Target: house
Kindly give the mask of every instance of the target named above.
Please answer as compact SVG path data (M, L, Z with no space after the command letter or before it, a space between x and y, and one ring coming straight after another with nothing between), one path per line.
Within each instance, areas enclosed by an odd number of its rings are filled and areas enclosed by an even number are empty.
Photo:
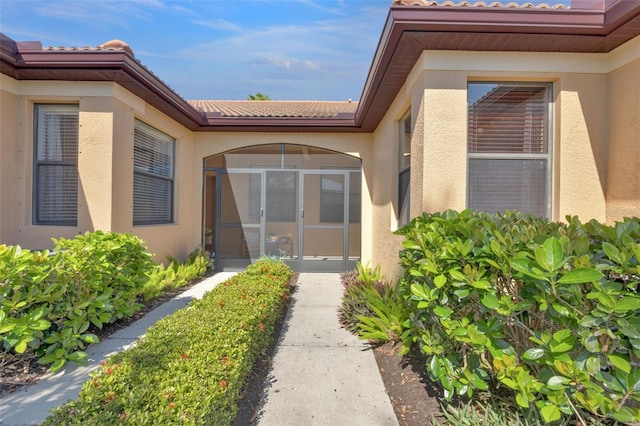
M135 58L135 51L117 39L95 48L45 48L38 42L20 42L3 36L0 45L0 243L48 249L51 237L69 237L94 229L133 233L145 240L160 262L168 255L183 257L200 243L215 251L220 268L238 268L264 254L281 256L297 269L308 271L341 271L352 267L357 259L381 265L388 276L396 273L401 238L392 233L420 212L470 208L490 211L516 209L562 221L566 214L609 222L640 213L640 0L573 0L570 7L491 2L396 0L390 10L359 102L185 100ZM205 229L212 229L212 239L204 237Z

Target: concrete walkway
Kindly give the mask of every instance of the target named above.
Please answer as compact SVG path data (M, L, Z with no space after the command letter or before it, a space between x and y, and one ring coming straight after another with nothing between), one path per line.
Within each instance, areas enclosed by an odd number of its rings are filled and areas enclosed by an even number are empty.
M266 391L266 401L257 422L260 426L293 425L399 425L385 389L373 354L362 341L339 326L337 309L341 302L342 290L338 274L301 273L299 277L297 290L294 294L285 327L279 341L273 361L270 383Z
M342 292L338 274L304 274L300 276L285 326L281 335L273 362L271 379L266 390L266 400L258 423L263 426L298 425L398 425L373 355L360 340L340 327L337 318L337 309L340 304ZM103 359L132 345L154 323L202 295L230 277L234 273L219 273L205 280L168 302L160 306L133 324L115 333L99 344L88 349L89 364L85 366L70 364L61 372L43 377L37 384L7 395L0 399L0 426L37 425L49 415L49 410L77 397L83 384Z

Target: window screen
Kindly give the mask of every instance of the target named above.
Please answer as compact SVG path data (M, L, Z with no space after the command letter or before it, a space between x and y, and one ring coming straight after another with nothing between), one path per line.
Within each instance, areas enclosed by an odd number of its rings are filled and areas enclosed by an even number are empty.
M142 122L136 121L134 131L134 162L133 225L161 224L173 222L174 176L174 139Z
M320 209L320 222L327 223L344 223L344 202L345 194L344 175L336 174L327 174L321 176Z
M514 210L543 217L548 216L550 211L550 152L549 124L550 84L468 83L468 204L471 209L492 213Z
M34 193L34 209L33 220L34 224L43 225L77 226L78 179L77 169L79 122L79 109L77 105L35 105Z

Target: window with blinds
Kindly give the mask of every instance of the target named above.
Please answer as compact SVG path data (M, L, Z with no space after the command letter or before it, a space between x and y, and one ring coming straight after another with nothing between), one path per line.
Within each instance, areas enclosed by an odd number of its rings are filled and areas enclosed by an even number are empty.
M410 108L401 119L400 125L398 163L398 226L406 225L410 219L410 176L411 154L412 122L411 112Z
M40 104L35 106L34 123L34 182L33 223L38 225L77 226L78 182L77 161L78 157L79 105L48 105Z
M492 213L514 210L542 217L550 217L550 174L551 170L550 127L551 84L506 83L468 83L468 205L470 209Z
M140 225L164 224L173 222L174 200L174 151L175 139L140 121L136 120L134 130L134 156L133 225Z

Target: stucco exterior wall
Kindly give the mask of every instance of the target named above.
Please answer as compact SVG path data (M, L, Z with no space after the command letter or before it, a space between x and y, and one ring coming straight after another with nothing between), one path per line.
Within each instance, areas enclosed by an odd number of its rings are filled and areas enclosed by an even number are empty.
M467 87L468 73L461 71L428 71L423 74L424 86L423 96L424 112L424 177L421 188L424 194L424 200L421 206L412 206L412 214L417 209L419 214L424 211L431 212L443 211L448 209L463 210L466 206L467 104Z
M418 64L422 69L413 73L415 81L424 81L424 160L424 201L421 207L426 211L441 211L448 208L459 210L467 207L467 176L467 83L474 81L548 82L553 84L552 117L552 184L551 199L553 220L562 220L566 214L578 215L583 219L605 220L606 212L605 196L607 167L607 106L605 101L607 90L606 58L599 54L587 55L570 55L548 54L457 52L425 52ZM532 72L529 68L545 70Z
M640 204L640 156L637 136L640 132L640 103L638 92L640 65L638 61L630 63L628 57L634 53L584 54L425 51L417 63L396 99L374 134L374 162L377 172L372 178L373 238L373 264L381 264L384 273L391 277L399 275L398 252L401 248L401 238L392 234L397 227L397 159L399 132L398 121L410 104L414 118L411 171L411 215L452 209L461 210L467 208L467 84L471 81L547 82L552 84L552 177L551 186L552 220L564 220L565 215L577 215L583 220L610 220L615 216L637 214ZM625 157L616 163L624 165L618 170L611 169L614 156ZM610 74L613 63L627 64ZM612 158L609 153L608 140L612 143Z
M473 81L550 82L553 86L552 113L552 220L563 220L565 215L577 215L583 220L611 221L640 214L640 45L640 36L608 54L424 51L380 124L373 134L331 133L192 132L115 83L19 81L0 74L0 104L2 122L0 128L0 242L38 249L51 248L51 237L69 237L95 229L133 233L145 240L158 261L164 261L168 255L183 258L201 242L203 221L203 158L245 147L268 144L297 144L332 150L362 159L362 262L380 266L388 279L400 275L398 252L403 238L392 233L398 228L398 165L399 121L410 108L413 122L411 158L411 216L448 209L463 210L467 205L467 83ZM70 103L79 105L80 132L78 168L79 178L78 225L73 227L32 226L33 114L36 103ZM136 118L176 139L174 224L133 227L133 133Z
M16 185L15 178L17 171L16 155L17 151L17 131L19 127L17 112L17 105L18 99L15 94L5 89L14 82L7 77L0 74L0 116L3 120L0 124L0 244L11 242L15 240L15 233L16 211L18 202L16 198Z
M129 92L112 83L64 82L51 83L34 81L21 82L2 75L2 93L0 103L2 110L0 173L1 180L0 191L0 243L22 246L33 249L49 249L53 248L52 237L72 238L77 234L97 230L133 233L145 240L151 252L156 254L156 260L162 262L170 255L182 259L201 242L198 237L200 222L191 223L192 211L200 207L193 204L192 191L182 182L191 182L193 173L200 175L193 167L193 135L189 130L171 120ZM78 172L79 177L77 226L50 226L32 225L34 118L34 105L39 103L47 104L58 103L78 104L79 109ZM176 138L176 166L175 223L159 226L133 227L133 125L137 118Z
M640 217L640 58L612 72L608 78L608 96L607 100L609 124L608 134L609 144L608 175L607 184L607 221L611 222L628 217Z
M606 221L606 202L605 198L607 166L607 135L606 74L588 74L563 74L556 81L555 87L556 91L555 110L556 129L554 149L554 195L552 199L553 219L564 220L567 215L578 215L584 222L592 219Z
M168 255L183 260L188 254L200 244L201 226L202 182L202 160L194 156L194 135L190 130L171 120L158 110L147 105L143 113L132 108L122 119L133 123L134 119L138 119L155 128L167 134L175 139L174 200L174 222L170 224L141 226L133 226L133 233L139 236L146 241L151 252L155 254L156 262L166 262ZM127 195L127 200L123 199L117 203L126 206L127 201L132 212L133 206L133 125L125 128L132 133L128 138L122 138L126 145L130 144L131 148L121 147L124 161L131 161L131 167L127 167L131 176L131 181L124 186L131 189L131 196ZM126 219L121 221L123 226L132 223L132 213ZM190 185L197 177L201 184L197 187Z

